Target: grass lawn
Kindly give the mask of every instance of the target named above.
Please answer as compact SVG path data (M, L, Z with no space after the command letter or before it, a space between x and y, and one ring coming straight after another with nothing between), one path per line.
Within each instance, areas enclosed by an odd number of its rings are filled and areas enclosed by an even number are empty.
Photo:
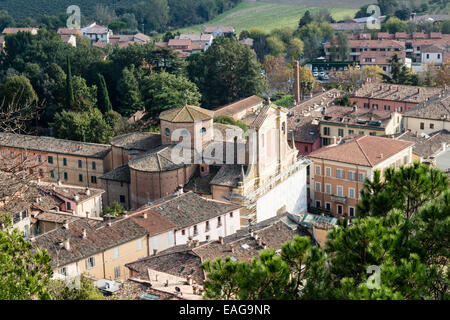
M222 14L205 24L188 27L177 30L181 32L202 32L204 26L230 25L235 27L237 35L240 31L254 27L258 27L266 31L270 31L275 28L284 27L296 28L300 19L307 9L312 13L320 9L319 7L296 5L279 4L262 2L251 2L246 0L234 8ZM346 8L328 8L335 20L343 19L347 17L352 18L357 10Z

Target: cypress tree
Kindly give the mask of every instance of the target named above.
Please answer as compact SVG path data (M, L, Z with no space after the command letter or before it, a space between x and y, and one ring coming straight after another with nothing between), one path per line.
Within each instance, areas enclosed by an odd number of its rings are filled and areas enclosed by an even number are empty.
M98 108L104 113L105 113L112 110L112 105L110 101L104 77L99 72L98 75L98 79L97 98Z
M66 85L66 102L68 107L71 108L73 104L74 99L73 90L72 80L71 67L70 60L68 56L67 59L67 66Z

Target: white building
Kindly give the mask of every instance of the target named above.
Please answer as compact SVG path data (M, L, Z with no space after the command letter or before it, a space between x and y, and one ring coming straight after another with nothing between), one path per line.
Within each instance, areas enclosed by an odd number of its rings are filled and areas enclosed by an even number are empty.
M111 30L106 27L98 25L94 22L94 23L86 27L81 29L82 33L82 35L90 39L92 45L93 44L99 42L109 43L109 38L114 34Z
M419 134L424 133L428 134L442 130L450 130L450 91L446 90L444 92L432 98L428 101L421 103L405 112L403 115L403 127L409 130L413 133L417 133Z

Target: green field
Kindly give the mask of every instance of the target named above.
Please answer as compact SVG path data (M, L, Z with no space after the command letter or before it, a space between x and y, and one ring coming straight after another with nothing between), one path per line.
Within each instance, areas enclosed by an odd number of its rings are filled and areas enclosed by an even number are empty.
M237 33L243 30L253 27L258 27L266 31L281 27L290 27L295 28L306 10L310 10L310 12L314 12L320 9L319 7L300 5L290 5L261 2L251 2L247 0L240 4L236 7L218 16L206 24L188 27L178 30L181 32L202 32L204 26L231 25L235 27ZM357 11L356 9L346 8L328 8L335 20L347 18L352 18Z

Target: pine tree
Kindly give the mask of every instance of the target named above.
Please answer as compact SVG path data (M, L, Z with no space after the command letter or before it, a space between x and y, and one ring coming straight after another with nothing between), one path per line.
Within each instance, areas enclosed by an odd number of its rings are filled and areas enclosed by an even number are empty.
M68 108L72 107L74 99L73 90L72 80L71 67L70 60L68 56L67 58L67 66L66 85L66 103Z
M104 77L99 72L98 77L98 81L97 98L98 108L104 113L108 112L108 111L112 110L112 106L109 97Z

